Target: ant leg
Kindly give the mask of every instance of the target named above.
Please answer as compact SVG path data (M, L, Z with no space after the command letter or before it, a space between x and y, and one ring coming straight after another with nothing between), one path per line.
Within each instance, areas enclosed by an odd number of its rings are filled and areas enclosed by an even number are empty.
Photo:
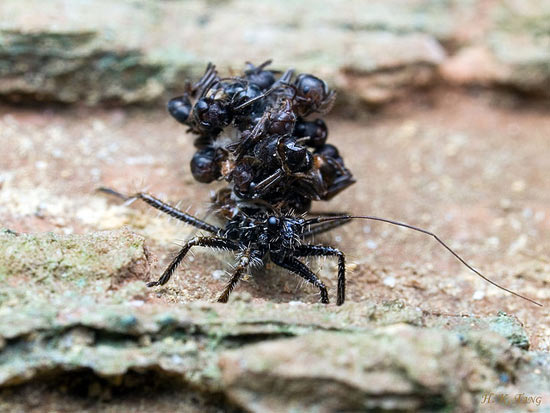
M200 229L216 234L220 234L223 229L207 223L181 211L176 208L169 205L149 194L140 192L128 197L120 193L109 188L101 187L97 190L103 192L119 197L127 201L135 199L140 199L142 200L151 206L177 219Z
M193 97L202 97L204 93L208 90L217 77L217 71L214 65L210 62L209 62L206 69L204 74L199 81L194 84L192 89Z
M229 296L241 278L249 263L250 250L247 250L241 258L240 258L238 266L235 269L231 278L231 279L218 299L217 302L227 303Z
M300 261L292 257L274 254L271 254L271 259L275 264L292 272L295 273L320 289L321 302L324 304L329 304L328 292L323 282L304 264Z
M257 67L249 61L245 62L246 66L247 64L247 69L245 69L245 74L253 73L257 73L261 72L264 68L272 63L272 59L268 59L270 60L265 61L258 66Z
M290 68L291 69L287 69L275 83L272 88L274 88L278 87L283 84L288 84L291 80L294 74L294 69Z
M269 118L269 113L265 112L262 116L258 122L253 128L248 136L241 140L234 148L233 153L238 161L245 155L247 150L252 146L256 144L258 139L265 133L266 124Z
M269 188L273 185L279 182L285 176L281 169L279 169L260 182L255 186L254 191L256 192L255 196L258 197L266 193Z
M337 301L337 305L343 305L345 298L345 257L344 253L337 249L328 246L320 245L300 245L295 252L296 256L338 256L338 280Z
M198 246L223 249L238 250L238 246L228 239L215 237L196 237L187 242L165 270L158 280L147 283L148 288L159 285L163 285L167 283L189 250L194 246Z
M314 111L318 113L319 113L323 115L327 113L333 108L336 98L336 92L332 89L329 94L323 101L319 107Z

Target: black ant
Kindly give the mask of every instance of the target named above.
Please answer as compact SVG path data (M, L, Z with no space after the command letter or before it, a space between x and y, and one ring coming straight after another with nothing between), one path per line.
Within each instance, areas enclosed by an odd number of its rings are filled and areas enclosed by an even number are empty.
M267 208L254 208L240 209L232 218L228 219L224 228L209 224L173 207L146 193L141 192L128 197L108 188L98 188L103 192L114 195L126 201L140 199L155 208L179 220L212 234L207 237L195 237L186 243L171 262L157 281L149 282L146 286L151 287L166 284L191 248L196 246L235 251L237 255L237 264L228 283L219 297L218 302L227 302L230 294L249 267L258 267L265 263L268 256L273 263L298 275L320 289L320 303L329 304L328 291L323 283L298 257L330 256L338 258L337 305L342 305L345 300L345 256L343 252L330 246L310 244L305 241L312 236L331 230L354 219L373 220L411 229L431 236L469 269L489 283L507 292L539 306L542 304L499 285L482 274L464 260L435 234L424 229L393 220L371 216L355 216L346 214L338 215L329 214L312 218L298 217L288 214L281 214Z
M199 182L206 183L224 179L232 185L235 195L243 200L262 199L271 204L281 204L284 210L292 209L296 212L308 211L312 200L328 200L355 182L335 147L327 144L328 128L322 119L306 120L302 117L315 112L325 113L332 104L335 94L324 81L310 74L300 74L293 82L294 70L289 68L275 81L275 71L265 69L272 61L267 61L256 67L248 62L243 77L220 78L213 65L209 64L202 78L191 87L188 83L185 95L170 100L168 110L174 118L190 127L190 131L200 136L195 141L197 150L190 163L192 176ZM191 98L195 99L195 104L191 105ZM284 205L288 199L294 200Z

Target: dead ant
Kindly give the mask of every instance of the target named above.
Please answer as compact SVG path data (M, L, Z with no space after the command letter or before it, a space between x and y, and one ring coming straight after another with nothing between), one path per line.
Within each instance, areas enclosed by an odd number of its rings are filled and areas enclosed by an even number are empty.
M343 252L331 246L310 244L305 241L312 236L331 230L354 219L372 220L406 228L432 236L439 243L466 267L489 283L507 292L539 306L542 304L506 288L489 279L470 265L435 234L424 229L393 220L371 216L356 216L345 214L329 214L306 219L305 217L278 213L270 208L240 208L235 215L227 221L223 228L209 224L167 204L149 194L140 192L128 197L108 188L98 188L103 192L114 195L126 201L140 199L155 208L179 220L212 234L208 237L200 236L187 241L162 274L157 281L148 282L147 286L151 287L166 284L191 248L196 246L235 251L237 255L237 262L230 279L219 298L219 302L227 302L230 294L249 267L258 267L265 263L267 256L275 264L296 274L320 289L320 300L324 305L329 303L328 291L323 283L298 257L329 256L338 258L337 305L342 305L345 300L345 256Z

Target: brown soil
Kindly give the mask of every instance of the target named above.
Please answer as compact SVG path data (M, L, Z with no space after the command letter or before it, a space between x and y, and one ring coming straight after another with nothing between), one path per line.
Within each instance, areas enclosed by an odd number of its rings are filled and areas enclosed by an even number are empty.
M493 287L465 268L430 237L384 224L355 221L316 240L341 248L348 256L347 300L380 302L396 298L431 313L488 315L502 310L515 315L524 323L534 349L550 350L550 291L547 287L550 279L550 180L546 175L550 146L550 117L540 108L528 108L503 96L449 91L413 98L360 120L343 120L335 115L329 119L330 140L338 146L358 182L330 203L317 203L315 210L336 210L391 218L429 229L448 242L461 255L494 281L545 304L542 309ZM194 150L191 137L165 113L130 110L49 109L41 111L0 107L0 140L3 144L0 171L0 218L5 226L16 231L83 232L126 225L150 239L150 250L159 258L154 273L160 273L181 242L193 233L187 227L157 216L157 212L136 202L125 208L118 201L93 192L101 184L128 193L143 189L186 209L200 217L205 215L213 186L194 182L187 167ZM150 301L214 300L224 284L233 256L196 250L165 288L150 291ZM318 292L292 275L272 270L255 275L239 285L232 299L317 302ZM335 296L336 262L310 261L329 286L332 302Z

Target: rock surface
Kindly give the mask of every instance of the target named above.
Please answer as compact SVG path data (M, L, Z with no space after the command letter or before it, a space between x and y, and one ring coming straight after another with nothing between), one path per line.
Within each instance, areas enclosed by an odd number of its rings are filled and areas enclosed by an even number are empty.
M403 411L542 411L550 405L550 298L549 181L546 176L550 123L546 112L501 99L505 94L468 94L445 85L505 88L528 96L545 97L548 90L548 4L544 1L375 0L363 3L328 0L322 2L168 1L3 0L0 4L0 99L12 102L70 104L61 108L46 104L25 108L0 105L0 222L9 229L0 232L0 412L82 411L87 412L193 412L382 410ZM146 190L204 217L211 187L195 183L188 173L192 138L164 112L112 105L156 104L181 91L183 78L200 76L208 59L218 63L222 71L241 68L245 59L259 62L273 57L274 66L316 72L339 90L339 107L347 110L386 104L392 110L356 121L328 118L330 132L358 181L334 203L315 206L324 210L345 210L394 218L433 230L493 280L545 304L536 308L477 279L424 237L375 224L353 223L318 239L347 253L347 299L344 307L318 305L318 291L271 267L241 282L227 305L212 303L228 278L225 271L235 256L201 251L189 256L167 286L150 290L144 284L157 276L192 230L159 216L139 203L127 205L93 192L102 184L126 192ZM309 262L335 297L336 262ZM414 93L419 88L434 89L429 95ZM79 103L104 107L82 108Z
M491 11L491 24L480 34L462 47L441 66L443 77L450 82L463 85L477 84L485 86L508 87L524 93L547 98L550 97L550 25L550 2L531 0L526 1L502 0Z
M322 305L257 303L236 300L229 305L198 302L175 306L156 304L142 282L137 280L148 273L149 258L141 237L124 230L86 235L18 235L9 231L3 231L0 255L0 272L7 286L0 302L0 388L7 400L2 407L15 403L9 389L25 389L42 380L53 382L78 378L89 399L125 389L132 381L142 383L148 377L158 383L176 382L180 388L191 388L206 400L219 400L219 407L227 406L248 411L333 411L371 408L403 411L425 409L437 410L452 406L465 410L474 410L482 393L521 379L516 373L516 368L526 368L529 343L521 326L515 319L502 314L495 318L470 317L462 320L446 316L431 316L395 301L383 304L351 303L336 308ZM21 259L13 259L15 250ZM69 385L68 394L75 389Z
M550 30L547 24L550 7L547 2L503 0L484 2L478 0L469 2L432 0L348 2L329 0L318 2L282 3L271 0L259 2L237 1L212 3L200 0L163 2L146 0L113 2L101 0L92 3L82 0L27 1L5 0L0 7L0 97L15 102L33 102L50 101L66 103L107 104L159 103L182 90L184 79L198 77L209 60L215 63L223 70L241 70L246 60L258 63L273 57L275 68L295 67L298 71L311 71L324 77L341 93L340 105L379 105L393 100L414 89L441 85L438 67L445 83L468 85L505 86L524 92L549 97L549 58Z

